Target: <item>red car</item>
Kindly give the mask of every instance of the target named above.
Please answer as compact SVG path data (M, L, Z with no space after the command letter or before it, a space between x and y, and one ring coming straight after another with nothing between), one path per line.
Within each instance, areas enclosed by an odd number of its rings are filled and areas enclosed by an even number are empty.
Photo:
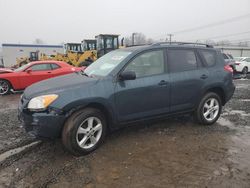
M14 70L10 69L0 68L0 95L8 94L11 90L16 90L14 91L22 90L34 83L37 82L50 78L55 77L61 75L67 74L80 71L83 68L75 67L74 67L64 62L58 61L35 61L37 62L32 62Z

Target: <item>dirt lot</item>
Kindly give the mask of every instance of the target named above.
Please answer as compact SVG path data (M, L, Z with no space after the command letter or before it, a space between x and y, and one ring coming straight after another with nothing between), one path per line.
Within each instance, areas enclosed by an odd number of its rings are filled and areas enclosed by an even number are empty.
M18 94L8 96L0 97L0 154L0 187L121 187L234 187L250 187L250 80L236 80L235 83L237 87L236 92L233 98L224 108L222 116L217 123L211 126L201 126L192 122L190 117L175 118L155 123L146 123L131 127L124 128L109 135L104 145L90 155L78 158L72 156L64 151L60 141L39 143L19 154L10 157L4 160L9 150L34 142L34 139L26 134L17 119L17 113L16 109L20 95Z

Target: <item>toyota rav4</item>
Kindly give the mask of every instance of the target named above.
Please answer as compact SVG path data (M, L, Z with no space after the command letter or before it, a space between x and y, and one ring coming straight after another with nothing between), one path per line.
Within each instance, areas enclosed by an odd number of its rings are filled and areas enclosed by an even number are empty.
M26 131L40 138L56 138L61 137L63 144L68 151L75 155L82 155L90 153L98 147L104 140L105 136L108 131L116 129L126 124L131 123L183 114L192 114L198 123L206 125L210 125L216 122L220 115L223 106L233 95L235 88L232 79L232 68L225 64L223 57L220 51L208 45L184 43L158 43L151 45L125 48L113 51L100 58L83 71L42 81L31 86L26 89L20 100L19 109L19 119L24 123Z

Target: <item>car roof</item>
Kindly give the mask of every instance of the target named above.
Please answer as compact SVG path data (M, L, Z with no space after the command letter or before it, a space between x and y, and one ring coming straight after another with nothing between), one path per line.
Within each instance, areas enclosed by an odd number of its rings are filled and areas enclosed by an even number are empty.
M183 48L198 49L204 49L213 50L217 50L216 48L203 46L187 44L188 45L172 44L153 44L151 45L145 45L131 46L124 48L119 49L119 50L126 51L134 52L139 51L154 49L165 48L181 48L179 49Z
M54 63L62 65L69 65L67 63L62 61L48 60L44 60L40 61L36 61L30 62L30 65L38 64L49 63Z

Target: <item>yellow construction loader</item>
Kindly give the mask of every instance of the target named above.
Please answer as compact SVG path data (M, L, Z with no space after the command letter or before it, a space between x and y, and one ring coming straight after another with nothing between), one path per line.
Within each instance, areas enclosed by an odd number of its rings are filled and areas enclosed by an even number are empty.
M64 46L64 54L60 53L58 53L55 55L39 54L39 52L31 52L30 57L25 57L18 59L17 60L17 67L21 66L28 63L32 61L43 60L52 60L63 61L68 63L74 66L87 66L96 60L96 59L113 50L124 47L123 44L123 38L121 41L121 47L119 44L119 35L105 34L100 34L95 37L97 39L93 40L84 40L80 43L66 43Z

